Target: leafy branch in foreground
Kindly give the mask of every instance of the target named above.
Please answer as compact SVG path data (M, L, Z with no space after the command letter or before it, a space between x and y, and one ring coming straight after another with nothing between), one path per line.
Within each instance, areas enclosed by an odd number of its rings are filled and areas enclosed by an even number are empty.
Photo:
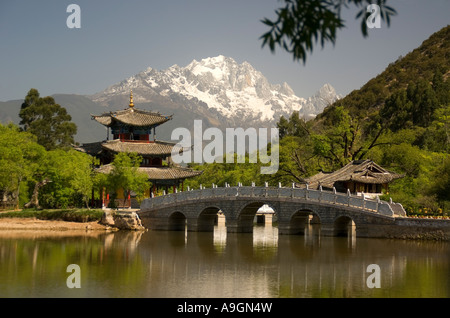
M319 42L323 48L327 41L335 44L337 30L345 27L344 21L341 17L341 11L342 7L348 8L349 4L354 4L357 8L361 8L356 17L361 19L361 30L364 37L368 36L366 20L368 14L365 9L374 1L368 0L331 0L327 1L319 0L284 0L285 6L276 10L276 20L271 20L265 17L261 22L271 29L259 38L263 40L262 47L268 45L272 53L276 52L274 47L279 46L292 55L295 61L302 60L305 64L307 53L312 53L315 43ZM380 18L390 26L390 17L397 13L394 9L385 5L388 0L377 0L376 4L380 7Z

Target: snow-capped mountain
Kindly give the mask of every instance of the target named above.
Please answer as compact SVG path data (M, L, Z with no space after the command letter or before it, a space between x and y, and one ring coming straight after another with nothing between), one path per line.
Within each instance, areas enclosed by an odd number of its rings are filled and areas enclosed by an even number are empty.
M151 67L112 86L103 91L89 97L95 102L114 110L126 107L131 88L133 92L134 103L139 107L148 103L149 108L163 112L169 107L174 114L178 110L188 111L194 116L207 117L212 125L226 125L230 127L253 127L274 125L279 119L281 115L289 117L293 111L299 111L301 115L309 117L316 115L322 111L326 105L333 102L340 97L331 85L326 84L313 96L307 99L296 96L292 89L287 83L279 84L270 84L262 73L253 68L247 61L239 65L234 59L220 55L216 57L206 58L200 61L195 60L185 67L174 65L163 71L156 70Z

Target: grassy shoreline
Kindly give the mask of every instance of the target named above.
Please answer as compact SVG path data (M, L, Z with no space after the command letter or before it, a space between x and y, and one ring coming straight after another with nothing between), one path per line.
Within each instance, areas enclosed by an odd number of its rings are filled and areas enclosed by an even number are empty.
M87 222L100 221L104 212L100 209L57 209L45 210L25 209L18 211L10 211L0 212L0 220L3 218L32 218L40 220L64 221L85 223Z

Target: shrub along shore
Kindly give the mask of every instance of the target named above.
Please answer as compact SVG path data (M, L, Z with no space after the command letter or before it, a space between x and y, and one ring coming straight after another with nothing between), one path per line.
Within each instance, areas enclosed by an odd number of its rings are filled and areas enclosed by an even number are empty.
M104 212L100 209L55 209L45 210L27 209L22 210L0 212L0 223L2 218L32 218L40 220L60 221L77 222L83 223L90 222L100 221Z

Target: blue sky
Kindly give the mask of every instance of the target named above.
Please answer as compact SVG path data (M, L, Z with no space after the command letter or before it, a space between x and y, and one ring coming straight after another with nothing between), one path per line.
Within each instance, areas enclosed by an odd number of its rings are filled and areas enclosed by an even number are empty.
M184 66L193 61L222 54L233 58L240 63L247 61L264 74L273 85L287 82L299 97L310 97L324 84L329 83L336 88L337 92L344 95L362 86L370 79L383 71L388 64L417 47L432 34L449 24L450 0L392 0L388 3L397 10L398 15L394 17L389 28L383 22L380 29L369 30L369 38L362 38L359 21L355 20L356 8L343 12L346 28L338 32L336 45L328 44L322 50L318 45L305 64L293 61L290 55L278 49L273 55L267 47L263 49L259 37L268 29L260 22L264 17L275 18L274 10L283 4L276 0L158 0L133 0L127 1L107 0L39 0L0 0L0 101L23 98L31 87L37 88L42 96L58 93L92 94L150 67L161 70L176 64ZM69 29L66 25L67 14L66 9L73 2L81 7L81 29Z

